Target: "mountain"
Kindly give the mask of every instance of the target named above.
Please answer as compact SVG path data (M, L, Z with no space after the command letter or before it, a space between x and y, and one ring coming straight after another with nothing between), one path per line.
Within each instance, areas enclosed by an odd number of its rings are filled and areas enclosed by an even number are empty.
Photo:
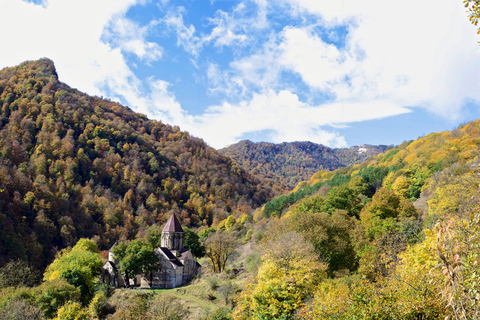
M317 172L304 182L299 183L291 193L277 197L266 204L263 211L264 216L280 216L286 209L312 194L328 194L331 187L347 187L362 195L364 204L368 202L379 189L384 188L391 190L412 202L425 214L437 216L458 211L462 206L471 207L472 199L476 199L476 194L479 182L480 152L480 119L463 124L451 131L437 132L421 137L416 140L407 141L382 153L376 155L361 163L338 169L333 171L321 170Z
M310 142L297 142L276 144L263 142L255 143L245 140L219 150L222 153L230 157L238 164L254 173L266 178L274 180L276 183L288 186L292 188L301 181L307 180L315 173L320 170L332 170L350 165L359 163L375 155L385 151L389 148L383 145L377 146L365 145L342 149L335 149Z
M45 267L59 249L72 245L81 237L93 237L101 249L108 248L116 239L131 239L154 223L163 223L174 211L183 224L193 226L208 226L235 212L248 212L273 197L272 188L199 139L191 136L177 127L152 120L112 101L86 95L60 82L53 63L47 58L0 70L0 245L0 266L10 259L26 259L37 267Z

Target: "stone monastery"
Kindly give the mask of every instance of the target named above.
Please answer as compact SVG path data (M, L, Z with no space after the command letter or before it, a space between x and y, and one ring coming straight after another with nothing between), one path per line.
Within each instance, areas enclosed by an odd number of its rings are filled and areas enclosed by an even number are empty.
M172 214L162 231L161 242L161 247L155 249L155 253L159 260L158 267L158 271L147 274L138 274L135 278L130 280L130 284L146 288L173 288L184 285L190 281L194 276L201 277L201 265L197 262L195 257L189 249L184 248L184 232L174 213ZM109 251L109 259L103 267L102 278L103 282L111 285L115 287L124 287L125 283L124 279L120 272L119 261L115 259L113 252L115 245Z

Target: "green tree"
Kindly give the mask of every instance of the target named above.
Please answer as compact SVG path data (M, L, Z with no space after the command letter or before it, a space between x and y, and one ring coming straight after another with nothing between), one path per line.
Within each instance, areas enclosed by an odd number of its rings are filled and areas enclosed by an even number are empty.
M66 271L62 273L61 277L77 288L80 289L82 303L85 305L90 301L92 297L92 293L91 289L87 283L87 282L83 277L80 271L76 269L72 270L66 270Z
M113 250L114 255L120 260L120 270L125 274L125 280L128 286L129 279L135 277L136 274L141 273L145 274L157 270L159 261L152 247L140 239L135 239L126 244L119 243Z
M331 189L325 199L324 207L324 211L328 212L332 212L338 209L342 210L346 210L350 216L358 218L361 211L363 207L361 200L358 196L358 194L355 190L350 188L346 186L339 186Z
M47 281L35 289L35 295L36 301L39 307L44 311L45 315L49 318L53 318L56 314L57 310L69 301L76 302L80 301L81 294L79 289L70 284L64 279L57 279L59 278Z
M399 230L402 222L415 218L417 214L416 210L410 201L401 197L393 192L385 188L381 188L372 198L372 199L363 210L360 217L366 233L370 240L381 237L383 235L387 232L394 232Z
M184 246L192 251L193 255L197 258L201 258L205 256L205 247L201 244L200 239L196 232L192 230L187 227L183 227L184 235Z
M57 257L47 268L44 275L44 281L53 280L62 277L80 289L82 294L82 300L85 304L91 297L91 293L93 292L94 280L100 273L102 266L102 261L95 243L93 240L85 239L80 239L72 249L64 249Z
M146 238L151 247L155 249L156 248L161 247L162 228L155 224L154 224L147 229L146 234Z

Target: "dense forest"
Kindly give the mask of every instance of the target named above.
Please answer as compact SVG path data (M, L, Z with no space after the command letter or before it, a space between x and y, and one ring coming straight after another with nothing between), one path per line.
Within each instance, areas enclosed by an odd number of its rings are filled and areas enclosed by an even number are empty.
M101 249L107 248L118 239L131 239L154 223L163 223L174 211L184 225L195 227L212 225L232 214L249 212L271 198L273 194L272 186L260 180L203 142L176 127L152 120L114 102L86 95L59 82L53 63L48 58L0 70L0 226L0 267L11 259L26 259L37 268L44 268L54 257L58 250L74 244L81 237L94 238Z
M322 170L332 170L350 165L359 163L379 153L386 151L388 147L383 145L379 146L365 145L341 149L342 148L331 148L310 142L298 142L275 144L262 142L255 143L245 140L219 150L222 153L230 157L238 164L254 173L263 177L274 181L278 184L287 186L292 188L297 184L302 181L308 180L315 172Z

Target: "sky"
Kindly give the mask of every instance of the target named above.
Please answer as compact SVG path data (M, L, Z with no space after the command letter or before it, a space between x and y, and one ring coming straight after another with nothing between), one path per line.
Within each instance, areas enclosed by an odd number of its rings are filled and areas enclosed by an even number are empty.
M469 22L467 12L460 0L301 0L0 0L0 22L1 34L0 68L15 66L24 61L47 57L54 61L60 81L85 93L111 99L164 123L177 125L215 148L221 148L245 139L272 142L310 141L333 147L346 147L365 144L395 145L432 132L450 130L462 123L480 118L480 36Z

